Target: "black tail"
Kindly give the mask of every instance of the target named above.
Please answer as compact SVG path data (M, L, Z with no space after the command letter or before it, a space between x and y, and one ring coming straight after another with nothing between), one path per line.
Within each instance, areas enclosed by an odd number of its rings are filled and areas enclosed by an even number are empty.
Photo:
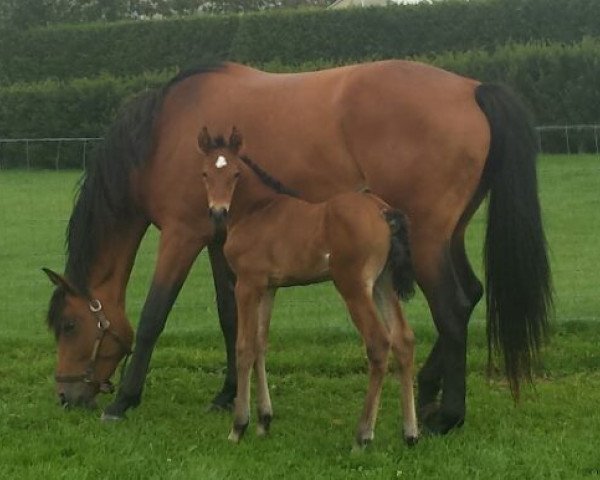
M531 380L532 363L536 361L541 347L548 333L548 315L552 307L551 275L537 189L536 158L538 153L536 136L529 114L514 95L503 86L484 84L476 89L476 100L488 120L491 130L491 144L483 180L491 186L488 207L488 221L484 251L486 270L487 328L490 359L494 351L503 353L506 374L513 394L518 399L520 378Z
M393 285L399 297L405 300L409 299L414 293L415 276L412 264L410 247L408 233L408 223L405 215L401 212L397 210L387 210L384 215L390 228L391 235L390 246L387 263L391 267Z

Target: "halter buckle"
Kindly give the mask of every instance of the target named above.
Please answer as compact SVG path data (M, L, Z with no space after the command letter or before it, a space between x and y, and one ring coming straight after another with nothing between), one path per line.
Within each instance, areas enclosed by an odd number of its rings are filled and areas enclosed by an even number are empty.
M101 302L97 299L91 299L89 303L89 308L91 312L96 313L100 312L102 310L102 306Z

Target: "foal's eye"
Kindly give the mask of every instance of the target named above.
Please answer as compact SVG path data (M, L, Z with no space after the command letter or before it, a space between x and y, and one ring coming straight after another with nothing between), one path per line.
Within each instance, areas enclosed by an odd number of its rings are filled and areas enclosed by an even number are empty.
M202 176L203 178L207 178L207 176L208 176L206 172L202 172Z
M234 178L238 178L240 176L240 172L237 172L234 174Z
M74 332L76 326L74 321L72 320L68 320L63 323L62 328L62 333L66 335L68 335Z

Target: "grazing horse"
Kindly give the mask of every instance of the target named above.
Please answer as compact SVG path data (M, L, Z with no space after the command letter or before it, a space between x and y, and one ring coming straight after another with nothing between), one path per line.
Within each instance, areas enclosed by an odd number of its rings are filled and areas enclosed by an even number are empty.
M222 137L211 138L206 127L198 137L198 144L205 156L201 169L211 217L217 221L226 220L225 256L236 277L235 292L238 316L236 349L237 369L237 391L233 426L228 439L238 443L249 424L250 376L254 367L257 379L258 435L267 434L272 418L272 409L265 369L265 357L272 306L277 288L332 280L343 299L354 323L365 343L369 365L369 385L356 436L356 445L362 447L373 439L381 388L386 372L390 346L399 365L405 441L411 446L419 439L413 392L414 336L400 309L398 296L405 298L414 292L414 277L410 257L407 222L404 215L369 193L341 193L321 203L311 203L290 195L288 190L250 159L238 154L242 144L241 134L234 127L227 145ZM379 322L378 310L386 325Z
M503 87L483 83L416 62L383 61L299 74L274 74L231 63L182 73L162 88L143 93L123 110L106 135L97 159L88 168L68 225L66 275L51 275L58 287L53 296L48 321L58 337L58 377L76 379L89 369L97 331L97 315L89 307L100 305L114 332L125 340L132 334L125 312L125 291L140 240L151 223L160 229L159 249L152 281L135 336L135 348L114 401L106 407L103 418L122 418L128 409L140 403L151 355L175 299L198 253L207 246L216 289L220 323L225 339L228 366L224 387L212 403L227 407L235 396L235 319L234 278L223 256L222 241L209 218L196 135L204 124L212 131L227 131L233 119L246 136L245 153L251 158L260 158L261 166L312 203L367 186L388 204L404 212L410 220L411 249L417 282L426 297L439 336L418 376L417 411L428 430L443 433L463 423L465 416L467 328L472 310L484 292L465 254L464 233L470 218L489 191L489 201L485 251L488 340L490 350L501 351L512 392L518 396L520 380L530 377L531 366L543 342L551 300L551 280L538 196L536 173L537 138L527 113L515 96ZM105 366L91 369L92 383L56 381L62 403L89 403L126 353L110 334L97 355Z

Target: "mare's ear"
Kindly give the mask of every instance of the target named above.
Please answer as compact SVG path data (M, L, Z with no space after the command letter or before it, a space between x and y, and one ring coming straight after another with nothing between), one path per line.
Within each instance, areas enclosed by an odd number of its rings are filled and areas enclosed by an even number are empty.
M76 294L76 290L69 282L65 277L47 268L43 267L42 270L48 277L53 284L59 288L61 288L68 293L72 294Z
M229 147L232 152L237 155L240 149L243 142L242 136L235 126L233 126L231 134L229 140Z
M204 126L198 135L197 139L199 148L204 154L208 155L213 148L212 140L206 126Z

